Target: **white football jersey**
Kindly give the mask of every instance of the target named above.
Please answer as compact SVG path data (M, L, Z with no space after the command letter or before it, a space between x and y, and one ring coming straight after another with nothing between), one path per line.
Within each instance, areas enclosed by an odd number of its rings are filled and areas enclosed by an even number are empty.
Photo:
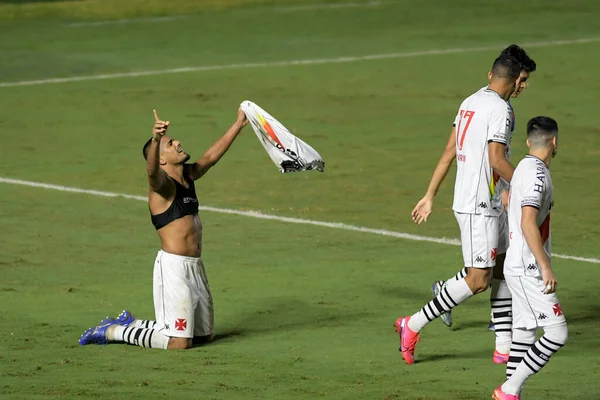
M502 202L502 191L511 189L509 183L498 175L497 173L493 172L493 181L495 182L494 193L491 201L492 209L498 209L502 210L503 207ZM511 155L511 143L513 134L515 130L515 113L511 103L508 101L511 123L508 129L507 143L506 144L505 155L508 161L510 161Z
M526 242L521 228L522 208L526 206L538 208L537 223L541 236L544 250L550 259L551 253L550 212L553 205L553 185L549 169L543 161L536 157L528 155L518 165L514 172L511 184L508 215L510 236L510 240L504 267L504 274L512 276L529 276L540 277L541 273L537 262Z
M502 210L501 201L491 202L496 193L495 186L498 179L494 179L489 160L488 143L492 141L509 145L513 118L512 107L494 91L484 87L463 101L455 119L457 171L454 195L453 210L459 213L478 214L497 216L501 214Z

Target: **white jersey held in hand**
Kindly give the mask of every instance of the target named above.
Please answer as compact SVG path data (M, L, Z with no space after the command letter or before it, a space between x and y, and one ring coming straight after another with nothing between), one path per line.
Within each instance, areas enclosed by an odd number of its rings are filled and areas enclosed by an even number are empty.
M492 201L501 194L494 189L499 177L494 175L489 161L488 142L496 142L509 146L513 116L512 107L493 90L483 88L463 101L455 119L457 171L454 194L453 210L458 213L469 214L482 214L488 216L499 216L502 212L501 201Z
M539 266L526 241L521 228L522 208L528 206L538 208L538 213L536 222L540 232L544 250L550 260L551 252L550 213L554 203L553 196L553 186L549 169L543 161L536 157L529 155L519 163L514 172L511 184L508 215L509 215L510 244L508 249L504 267L504 275L517 276L541 277Z
M258 138L272 160L282 173L312 170L324 171L325 164L322 158L316 150L300 139L295 136L284 126L272 116L253 102L247 100L241 103L241 107Z

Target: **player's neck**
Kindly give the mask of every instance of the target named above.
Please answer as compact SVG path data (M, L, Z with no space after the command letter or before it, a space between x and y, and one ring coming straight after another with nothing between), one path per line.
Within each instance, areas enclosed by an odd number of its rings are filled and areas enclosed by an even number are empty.
M510 98L513 92L512 90L500 80L496 80L498 81L493 81L488 85L488 89L493 91L497 93L503 100L508 101Z
M549 167L552 159L553 158L552 154L552 150L542 149L530 149L529 154L530 155L535 157L541 160Z
M169 164L164 166L164 169L170 177L181 183L183 182L183 164L175 165Z

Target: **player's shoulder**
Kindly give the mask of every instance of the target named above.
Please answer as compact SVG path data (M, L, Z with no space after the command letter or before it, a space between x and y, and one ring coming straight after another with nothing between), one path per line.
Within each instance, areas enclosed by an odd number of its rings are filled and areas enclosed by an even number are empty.
M508 109L509 106L508 103L498 96L498 94L492 90L488 89L487 87L483 87L474 93L466 99L463 103L468 103L471 108L488 109L493 110L495 109L504 111Z
M534 156L528 155L520 161L515 169L515 174L530 178L534 178L540 175L548 175L548 168L544 162L540 159Z

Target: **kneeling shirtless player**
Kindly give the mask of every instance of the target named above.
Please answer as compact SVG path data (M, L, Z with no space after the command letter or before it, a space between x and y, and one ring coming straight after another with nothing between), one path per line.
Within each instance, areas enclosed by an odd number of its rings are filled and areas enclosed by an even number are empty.
M81 345L120 342L152 348L171 349L189 349L195 339L201 342L212 340L214 330L213 323L214 319L212 298L201 256L202 246L202 225L198 215L198 202L194 182L201 177L218 162L247 123L245 114L238 109L237 120L224 135L207 150L201 158L194 163L186 164L191 156L184 152L180 142L166 135L169 123L159 119L154 110L155 122L152 137L144 146L143 153L146 160L149 185L149 205L152 221L161 240L161 249L158 253L154 266L153 291L156 321L136 320L130 312L125 310L116 318L106 318L97 326L86 330L79 341Z

